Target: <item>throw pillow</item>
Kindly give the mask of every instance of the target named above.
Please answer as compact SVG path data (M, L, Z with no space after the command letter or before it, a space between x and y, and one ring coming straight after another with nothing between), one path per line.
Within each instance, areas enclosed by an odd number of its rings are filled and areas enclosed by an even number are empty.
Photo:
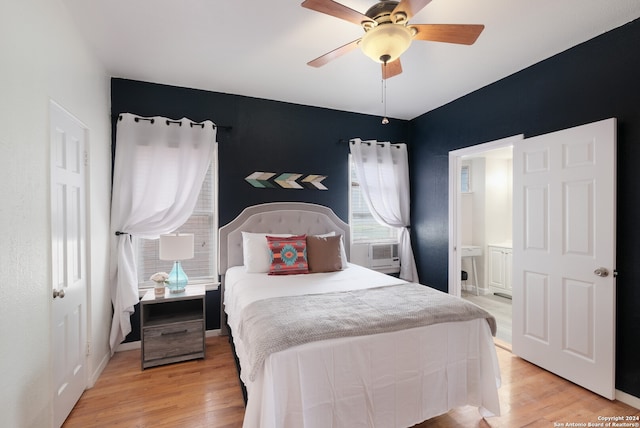
M270 252L271 258L271 262L268 274L273 275L301 274L308 273L308 266L306 244L306 235L298 235L296 236L286 237L266 236L267 242Z
M332 236L307 236L306 242L307 244L307 252L309 272L313 273L322 272L332 272L341 270L343 268L340 248L341 240L341 235L336 235Z

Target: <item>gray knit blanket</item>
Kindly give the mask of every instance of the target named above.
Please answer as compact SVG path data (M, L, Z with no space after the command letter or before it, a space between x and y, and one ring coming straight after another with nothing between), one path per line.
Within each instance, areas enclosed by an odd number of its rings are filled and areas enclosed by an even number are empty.
M495 317L483 309L467 301L420 284L406 283L361 290L320 294L269 298L253 302L243 310L237 333L243 342L248 354L250 366L249 380L253 381L268 355L295 346L315 341L352 336L358 336L389 332L440 323L472 320L478 318L486 318L493 336L497 333Z

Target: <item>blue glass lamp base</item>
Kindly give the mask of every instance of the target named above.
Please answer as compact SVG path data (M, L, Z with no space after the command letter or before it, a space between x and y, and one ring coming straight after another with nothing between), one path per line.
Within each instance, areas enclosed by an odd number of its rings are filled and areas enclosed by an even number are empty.
M168 282L168 286L170 293L177 293L184 292L186 286L188 282L188 278L182 269L180 261L175 261L173 268L169 275Z

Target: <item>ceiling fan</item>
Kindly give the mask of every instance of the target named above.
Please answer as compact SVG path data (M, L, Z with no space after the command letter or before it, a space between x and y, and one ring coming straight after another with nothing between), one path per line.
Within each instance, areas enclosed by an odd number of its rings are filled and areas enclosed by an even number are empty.
M319 67L359 47L368 56L375 61L382 64L382 78L387 79L403 72L399 56L406 51L413 40L434 41L469 45L473 44L484 29L484 25L444 24L410 24L409 20L432 0L401 0L400 2L391 0L381 0L370 8L363 14L357 11L332 0L305 0L301 5L306 8L333 16L362 26L365 32L362 37L335 49L309 62L310 66Z

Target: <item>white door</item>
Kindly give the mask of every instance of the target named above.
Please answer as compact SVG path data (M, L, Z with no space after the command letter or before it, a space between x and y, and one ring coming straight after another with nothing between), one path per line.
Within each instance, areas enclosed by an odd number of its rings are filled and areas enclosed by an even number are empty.
M513 352L523 358L609 399L614 399L615 301L615 169L616 125L615 118L528 139L514 145L513 158L514 181L513 252Z
M87 290L86 250L85 159L85 128L76 120L51 101L50 106L51 193L52 291L52 336L54 425L60 427L87 386L86 374L86 301Z

